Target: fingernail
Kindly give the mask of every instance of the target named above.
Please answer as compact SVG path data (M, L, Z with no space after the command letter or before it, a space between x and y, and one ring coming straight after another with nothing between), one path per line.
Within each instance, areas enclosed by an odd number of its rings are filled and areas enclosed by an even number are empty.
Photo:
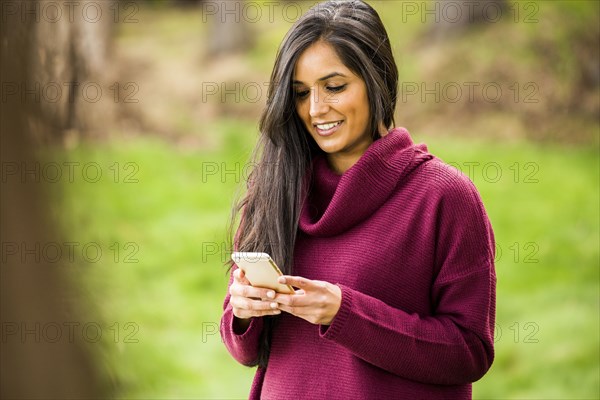
M287 280L283 277L279 277L278 279L279 283L285 283L286 281Z
M282 312L279 310L275 310L274 309L273 314L279 314Z
M278 306L276 302L274 302L270 304L270 306L271 308L276 309Z
M275 293L271 291L270 291L268 292L267 293L267 297L272 299L273 297L274 299Z

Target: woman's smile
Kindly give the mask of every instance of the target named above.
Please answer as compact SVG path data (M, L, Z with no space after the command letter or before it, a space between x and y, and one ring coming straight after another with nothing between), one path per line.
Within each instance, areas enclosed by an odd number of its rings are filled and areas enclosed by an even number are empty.
M314 126L316 130L317 133L321 136L329 136L331 135L338 130L343 122L344 121L335 121L337 122L327 123L315 123Z

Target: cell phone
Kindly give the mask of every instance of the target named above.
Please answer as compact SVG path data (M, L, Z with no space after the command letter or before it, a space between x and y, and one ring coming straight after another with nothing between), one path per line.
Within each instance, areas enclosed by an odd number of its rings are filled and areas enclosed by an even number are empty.
M272 259L269 254L257 252L234 252L231 257L238 267L244 271L246 277L252 286L272 289L279 293L294 294L294 289L289 285L278 283L278 277L283 275L280 270Z

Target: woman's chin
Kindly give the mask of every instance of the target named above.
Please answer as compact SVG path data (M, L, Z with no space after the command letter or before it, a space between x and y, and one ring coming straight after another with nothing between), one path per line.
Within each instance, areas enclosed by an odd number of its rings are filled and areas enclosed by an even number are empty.
M319 138L316 140L317 144L322 151L328 154L330 154L338 152L341 148L341 146L336 142L338 141L326 140L322 139L324 138Z

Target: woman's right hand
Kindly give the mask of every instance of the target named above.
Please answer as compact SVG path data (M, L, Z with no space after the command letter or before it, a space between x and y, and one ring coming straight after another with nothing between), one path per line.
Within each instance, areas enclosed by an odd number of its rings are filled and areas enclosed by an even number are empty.
M234 316L241 320L249 324L249 319L253 317L259 317L269 315L277 315L281 312L278 308L278 303L273 300L276 294L274 290L262 288L253 287L245 277L244 272L239 268L234 271L233 275L234 279L229 288L229 292L231 296L229 301L232 307Z

